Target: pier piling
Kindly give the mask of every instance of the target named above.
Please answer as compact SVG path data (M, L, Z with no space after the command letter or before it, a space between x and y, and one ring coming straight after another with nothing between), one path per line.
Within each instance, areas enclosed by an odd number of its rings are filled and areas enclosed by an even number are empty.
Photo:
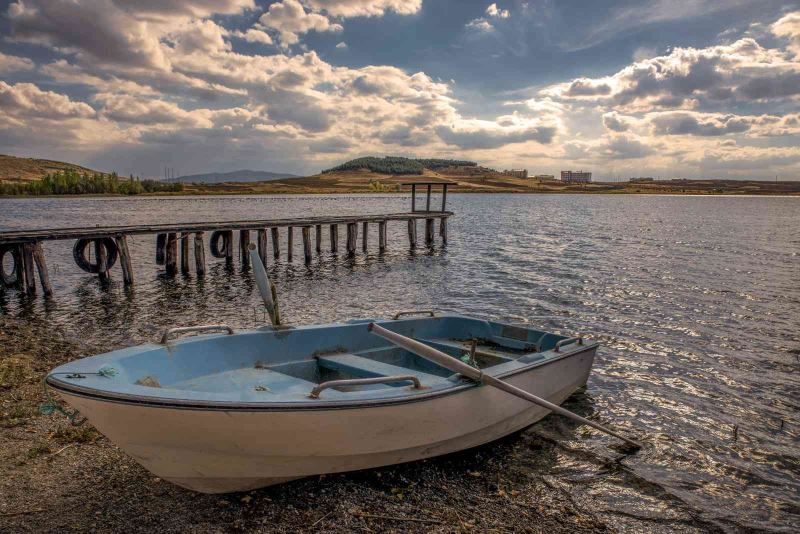
M165 254L165 266L167 275L172 276L177 273L177 238L176 233L168 233L167 236ZM98 255L98 268L100 271L101 265L99 252ZM105 265L105 259L102 264Z
M379 251L381 252L385 251L386 247L386 221L379 221L378 226L378 231Z
M134 281L131 258L127 243L127 236L123 234L115 237L115 242L118 250L120 263L123 276L123 282L125 286L133 285Z
M304 254L304 260L306 265L310 264L312 259L312 252L310 236L310 226L303 226L301 229L302 235Z
M194 244L194 249L196 273L199 278L205 275L205 261L204 238L204 232L200 231L195 233Z
M240 230L239 242L240 248L240 257L241 265L244 269L250 266L249 246L250 242L250 231L245 229L242 230Z
M362 252L366 253L368 249L368 222L364 220L362 227L362 231L363 235L362 240Z
M338 224L330 224L330 243L331 253L336 254L338 253Z
M279 236L279 232L277 227L273 227L271 230L273 253L274 259L278 259L280 257Z
M289 226L287 229L287 261L292 263L293 259L293 227Z
M52 295L52 289L47 268L43 249L41 243L37 241L38 242L33 243L32 255L35 262L44 295L48 297Z
M265 267L267 266L268 248L268 234L266 229L259 229L257 232L257 237L258 251L260 259L262 263Z
M425 228L425 242L427 247L432 247L434 243L434 219L429 218L425 220L426 225Z
M29 295L35 294L36 290L34 270L33 247L33 243L24 243L22 246L22 253L25 276L25 284L26 290Z
M322 225L318 223L315 227L316 250L316 254L320 255L322 251Z
M355 254L357 239L357 222L348 222L347 225L347 229L346 250L348 256L354 256Z
M411 250L416 248L417 235L416 228L416 219L408 219L408 231L409 243Z
M189 233L187 232L181 232L180 236L181 264L181 272L185 275L189 274L189 266L190 260L189 256L190 252Z

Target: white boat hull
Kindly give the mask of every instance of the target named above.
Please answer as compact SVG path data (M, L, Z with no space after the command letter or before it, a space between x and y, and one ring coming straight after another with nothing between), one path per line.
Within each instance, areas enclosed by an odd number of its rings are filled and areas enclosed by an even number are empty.
M528 426L543 418L549 411L491 387L474 387L417 401L375 406L265 411L236 409L231 410L169 407L106 400L59 391L62 398L75 407L101 432L155 475L186 488L205 493L222 493L249 490L307 476L358 470L424 459L473 447L498 439ZM596 349L590 348L507 377L512 384L559 405L587 382Z

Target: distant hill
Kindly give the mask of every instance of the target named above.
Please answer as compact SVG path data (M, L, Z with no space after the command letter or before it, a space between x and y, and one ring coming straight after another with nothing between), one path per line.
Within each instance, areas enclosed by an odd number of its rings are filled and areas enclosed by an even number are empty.
M102 172L69 163L44 159L28 158L24 158L6 155L0 155L0 180L13 180L30 181L42 179L45 175L59 171L74 171L80 173L94 174Z
M414 159L402 157L388 156L383 158L375 157L364 157L351 160L329 169L323 170L323 174L327 173L347 171L366 170L373 172L394 175L422 175L426 169L435 170L450 167L472 167L477 166L476 162L461 160L435 159Z
M298 176L287 173L277 173L266 171L239 170L222 173L207 173L182 176L165 180L167 182L196 183L214 184L217 183L232 183L255 182L279 180L287 178L294 178Z

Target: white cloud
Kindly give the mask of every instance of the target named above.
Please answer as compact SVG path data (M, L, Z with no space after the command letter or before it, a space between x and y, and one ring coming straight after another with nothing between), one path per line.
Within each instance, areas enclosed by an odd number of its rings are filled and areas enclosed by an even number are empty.
M487 8L485 12L488 16L498 18L509 18L510 14L508 10L498 8L496 3L491 3Z
M494 31L494 26L490 22L482 18L478 18L469 22L464 26L468 29L484 33Z
M35 66L34 62L27 58L4 54L5 53L0 52L0 73L28 70L32 70Z
M352 17L359 16L382 16L387 12L393 12L402 15L410 15L419 12L422 4L422 0L306 0L307 4L316 11L321 11L323 10L332 16Z
M91 117L95 115L94 108L82 102L75 102L65 95L49 91L43 91L33 84L29 83L20 83L13 85L0 81L0 112L9 116L26 117L60 118L83 117Z
M344 42L339 42L336 46L337 49L344 49L348 48L348 45Z
M333 22L326 16L312 12L307 12L301 3L297 0L283 0L270 6L267 12L259 18L259 24L266 28L275 30L279 33L282 44L291 45L299 42L299 35L310 31L325 32L337 32L343 29L341 25Z
M230 32L230 35L252 43L259 43L267 45L273 44L272 38L265 32L261 30L253 28L251 28L244 32L238 31Z
M788 40L789 44L788 48L795 54L795 57L800 58L800 12L793 12L786 15L774 23L770 29L776 36L784 38Z

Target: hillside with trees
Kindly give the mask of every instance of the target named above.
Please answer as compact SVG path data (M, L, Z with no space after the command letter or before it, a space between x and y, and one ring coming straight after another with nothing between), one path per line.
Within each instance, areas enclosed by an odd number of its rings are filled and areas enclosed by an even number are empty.
M0 181L0 195L62 195L107 194L134 195L146 193L171 192L179 192L183 190L183 183L166 183L153 180L140 180L135 177L121 178L115 173L106 174L98 173L78 172L74 170L66 170L45 175L42 179L26 181Z
M375 157L364 157L351 160L329 169L323 170L323 174L327 173L349 171L366 170L377 173L395 175L422 175L425 169L434 170L449 167L456 167L477 166L476 162L461 160L437 159L417 159L388 156L383 158Z

